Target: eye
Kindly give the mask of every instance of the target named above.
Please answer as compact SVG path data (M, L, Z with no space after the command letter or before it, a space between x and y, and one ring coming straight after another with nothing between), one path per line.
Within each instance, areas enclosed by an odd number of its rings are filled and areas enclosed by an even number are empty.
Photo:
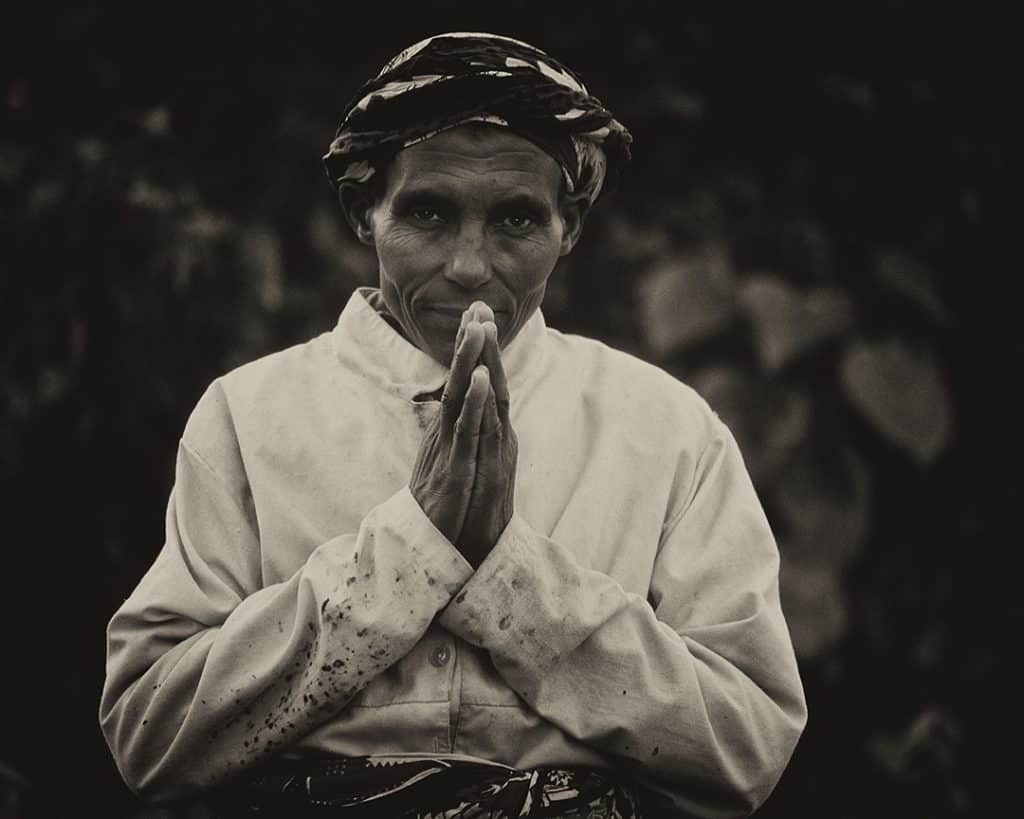
M528 231L536 226L536 221L531 215L524 213L511 213L503 216L500 221L501 226L514 232L523 232Z
M410 215L413 220L424 225L432 225L442 223L444 220L442 215L438 209L426 206L422 206L414 208L410 211Z

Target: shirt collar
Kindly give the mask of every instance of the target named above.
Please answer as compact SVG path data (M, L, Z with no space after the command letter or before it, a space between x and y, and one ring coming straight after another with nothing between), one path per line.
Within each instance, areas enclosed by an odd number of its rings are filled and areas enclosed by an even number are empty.
M403 337L372 307L367 298L376 288L358 288L353 294L341 314L333 333L335 352L341 362L388 390L408 400L424 393L430 393L442 388L447 378L448 370ZM538 308L501 353L510 391L514 395L534 374L543 371L546 355L546 326L541 312Z

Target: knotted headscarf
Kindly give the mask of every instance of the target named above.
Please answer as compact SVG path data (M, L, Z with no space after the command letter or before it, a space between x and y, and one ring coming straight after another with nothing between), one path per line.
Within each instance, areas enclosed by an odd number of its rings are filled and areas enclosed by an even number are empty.
M328 177L335 188L346 182L360 183L370 180L397 152L448 129L472 122L482 122L504 127L537 145L556 160L562 169L568 192L584 192L591 202L614 183L628 159L631 136L571 70L533 46L511 38L485 33L455 32L429 37L403 50L385 65L379 74L365 84L347 107L324 161Z

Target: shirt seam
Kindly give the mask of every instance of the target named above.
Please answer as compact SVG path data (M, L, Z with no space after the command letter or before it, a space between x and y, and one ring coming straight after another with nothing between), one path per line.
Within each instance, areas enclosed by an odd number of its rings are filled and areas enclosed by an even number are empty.
M508 708L520 710L525 710L525 706L517 703L493 703L469 701L463 700L462 705L467 706L485 707L494 708Z
M217 470L191 445L183 438L178 440L182 449L193 458L195 462L202 466L213 479L222 487L227 488L227 485L223 478ZM229 491L226 496L230 502L243 518L251 523L255 523L251 518L251 512L236 500ZM248 489L248 478L246 477L245 483Z
M446 698L445 699L423 700L407 700L381 704L377 705L361 704L353 704L346 706L355 709L378 709L411 704L433 704L438 705L442 704L447 705L450 699Z
M378 709L411 704L434 704L438 705L450 703L450 698L445 699L425 700L406 700L376 705L360 704L354 704L347 706L356 709ZM525 710L525 706L514 703L494 703L470 701L462 700L461 705L466 706L486 707L495 708L507 708L521 710Z
M713 435L710 440L706 442L697 459L691 476L692 490L687 493L688 497L678 510L663 524L661 532L662 543L659 548L663 545L665 536L675 528L691 507L700 488L696 486L701 466L713 445L720 437L721 430L717 429L718 435ZM717 421L719 426L724 427L721 421Z
M450 691L449 698L451 705L449 712L450 727L449 746L454 750L458 740L458 731L460 726L463 700L462 696L463 674L457 646L452 646L452 679L450 683Z

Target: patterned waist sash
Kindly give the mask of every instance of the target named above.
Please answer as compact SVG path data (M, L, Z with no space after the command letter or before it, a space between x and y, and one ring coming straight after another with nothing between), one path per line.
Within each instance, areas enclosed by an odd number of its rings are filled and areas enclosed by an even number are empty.
M640 819L633 792L614 781L604 772L591 769L544 768L524 771L497 764L452 755L433 757L398 755L280 761L273 768L222 794L232 816L294 817L338 817L342 819L429 819L448 819L478 817L580 817L584 819Z

